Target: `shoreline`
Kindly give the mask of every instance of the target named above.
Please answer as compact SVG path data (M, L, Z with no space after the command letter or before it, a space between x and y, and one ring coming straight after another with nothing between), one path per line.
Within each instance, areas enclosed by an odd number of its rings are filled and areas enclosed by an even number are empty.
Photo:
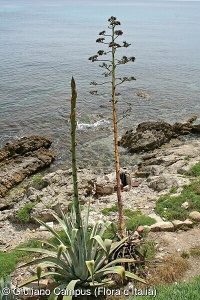
M183 185L189 184L189 179L180 173L188 169L193 165L200 161L200 138L196 138L192 140L184 137L176 140L171 140L168 144L164 145L159 149L151 153L163 161L162 165L147 164L147 159L143 160L143 164L138 167L138 170L133 171L128 168L125 171L130 175L132 183L139 183L139 185L133 186L129 189L123 191L122 196L124 204L124 208L135 210L139 209L146 215L153 213L156 200L162 195L168 193L171 188L176 184L177 188L177 193L180 193ZM24 183L12 189L10 195L14 201L12 208L0 211L0 220L1 232L5 232L0 237L1 244L5 250L11 241L11 248L13 247L12 242L13 236L17 239L14 244L25 241L32 228L34 237L37 226L33 223L30 227L16 222L16 213L28 203L38 202L33 208L30 215L31 220L35 217L40 218L46 222L52 221L51 214L52 209L58 212L59 204L67 212L73 192L71 174L71 170L58 170L54 172L48 172L38 178L38 183L35 179L39 175L35 175ZM97 197L94 193L94 183L105 182L105 173L102 171L99 175L90 169L78 169L79 183L79 192L80 200L84 208L83 213L84 215L88 201L91 200L91 212L90 216L91 224L100 219L105 220L108 218L102 214L101 210L106 207L110 207L116 204L117 198L116 194L100 195ZM151 174L145 178L140 169L152 167ZM117 214L113 213L110 217L110 220L116 223L118 219ZM113 169L113 173L109 174L110 178L115 178L115 174ZM17 227L22 228L18 230L21 234L17 234ZM190 160L185 160L186 156ZM45 186L40 186L41 182Z

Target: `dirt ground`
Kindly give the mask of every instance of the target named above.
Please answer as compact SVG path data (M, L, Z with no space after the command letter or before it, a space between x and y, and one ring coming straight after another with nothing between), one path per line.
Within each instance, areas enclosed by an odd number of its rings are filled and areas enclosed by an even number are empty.
M168 256L180 256L184 254L189 254L189 257L185 258L189 262L189 267L187 271L180 275L181 278L180 281L188 282L190 278L196 276L200 276L200 255L194 256L190 254L191 249L198 249L200 253L200 225L199 225L187 231L180 230L176 232L150 232L148 235L148 239L155 241L157 250L156 259L158 260L158 264L164 259Z

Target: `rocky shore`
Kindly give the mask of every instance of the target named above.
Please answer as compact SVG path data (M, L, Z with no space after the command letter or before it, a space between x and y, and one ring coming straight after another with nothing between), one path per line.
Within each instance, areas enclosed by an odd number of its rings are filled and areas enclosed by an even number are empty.
M41 219L46 222L55 221L51 213L54 211L59 214L60 207L65 211L69 210L73 194L72 175L71 170L61 170L43 175L36 175L18 185L11 189L13 185L23 180L25 176L33 174L38 170L50 164L54 157L54 153L48 150L51 142L50 139L34 137L31 142L30 138L24 138L15 145L9 143L0 153L1 163L0 167L3 172L1 170L0 223L0 250L6 251L25 241L30 238L37 237L41 237L42 233L38 226L34 220L35 217ZM133 172L128 168L121 170L122 176L122 196L124 207L133 210L140 209L144 214L156 217L154 211L156 201L160 196L169 192L171 188L176 188L176 194L179 194L182 190L183 185L188 184L190 179L184 175L189 168L200 161L200 138L196 135L183 135L172 139L168 142L149 152L141 154L141 163L137 166L137 170ZM105 220L107 217L116 223L118 218L117 213L113 213L108 217L102 214L101 210L106 207L110 207L116 204L117 199L115 191L115 173L107 174L96 174L92 169L78 169L79 193L84 215L86 211L86 204L90 201L91 205L90 222L92 224L99 219ZM30 210L29 223L23 225L19 221L18 216L18 212L31 202L33 204ZM19 180L13 180L18 173L22 174ZM36 167L29 168L34 160ZM13 176L6 175L10 169ZM14 163L18 165L18 169L12 166ZM5 186L8 189L6 194Z

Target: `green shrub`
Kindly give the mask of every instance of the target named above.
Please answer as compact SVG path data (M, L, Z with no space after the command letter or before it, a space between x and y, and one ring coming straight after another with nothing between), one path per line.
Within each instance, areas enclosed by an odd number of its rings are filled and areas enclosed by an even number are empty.
M19 262L26 261L32 257L35 256L26 251L18 251L19 247L26 247L30 248L35 247L41 247L41 242L40 242L36 240L30 240L29 242L22 244L21 244L16 248L13 250L9 252L4 252L0 251L0 267L1 265L0 272L0 277L5 277L10 274L15 270L16 266Z
M118 206L117 205L113 205L115 206L105 208L100 211L106 216L108 216L112 213L110 212L118 212Z
M126 226L127 230L135 231L136 230L138 226L143 225L147 225L149 226L156 223L156 220L148 216L142 215L138 215L138 216L131 218L126 221Z
M185 259L188 259L190 256L188 252L184 250L181 254L180 256Z
M190 168L190 170L185 173L190 176L196 177L200 176L200 162L194 165L194 166Z
M157 200L156 205L155 212L162 217L163 217L167 220L171 221L175 219L184 220L186 219L191 211L194 210L200 211L200 180L195 180L197 181L193 181L190 185L184 186L181 195L176 196L172 196L169 194L162 196ZM181 207L182 204L187 201L189 203L189 207L187 211L186 209Z
M17 217L18 221L23 222L21 223L26 223L28 222L30 217L30 213L33 207L37 205L38 202L36 201L34 202L32 202L25 204L25 206L17 212Z
M143 213L139 210L134 210L134 211L130 209L124 209L123 211L125 216L130 217L128 218L133 218L137 216L141 216L142 214Z
M47 186L48 185L47 182L44 181L42 176L39 174L38 174L34 176L32 182L33 180L33 184L37 187L35 188L41 189Z
M156 253L155 242L154 240L146 240L141 246L137 247L136 248L139 253L149 261L152 261Z
M170 194L171 192L172 194L177 192L177 190L178 188L174 186L172 186L170 190Z

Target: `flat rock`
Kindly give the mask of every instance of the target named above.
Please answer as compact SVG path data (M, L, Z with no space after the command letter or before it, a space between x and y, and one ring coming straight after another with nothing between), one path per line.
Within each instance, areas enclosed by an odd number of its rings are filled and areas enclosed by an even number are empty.
M200 222L200 212L196 211L194 211L190 213L189 216L191 219L197 222Z
M50 138L47 137L32 136L28 137L24 137L12 143L7 143L5 147L0 150L0 210L8 203L4 203L3 198L10 189L14 186L22 181L27 177L37 172L37 171L47 167L51 164L55 157L55 153L48 149L52 142Z
M173 222L172 220L172 223L174 227L174 229L177 229L185 225L187 225L182 221L178 220L174 220Z
M150 217L156 220L156 222L163 222L162 218L154 213L152 213L148 215Z
M150 226L151 231L155 232L160 231L174 231L174 227L172 223L171 222L167 222L161 221L163 222L159 222Z

